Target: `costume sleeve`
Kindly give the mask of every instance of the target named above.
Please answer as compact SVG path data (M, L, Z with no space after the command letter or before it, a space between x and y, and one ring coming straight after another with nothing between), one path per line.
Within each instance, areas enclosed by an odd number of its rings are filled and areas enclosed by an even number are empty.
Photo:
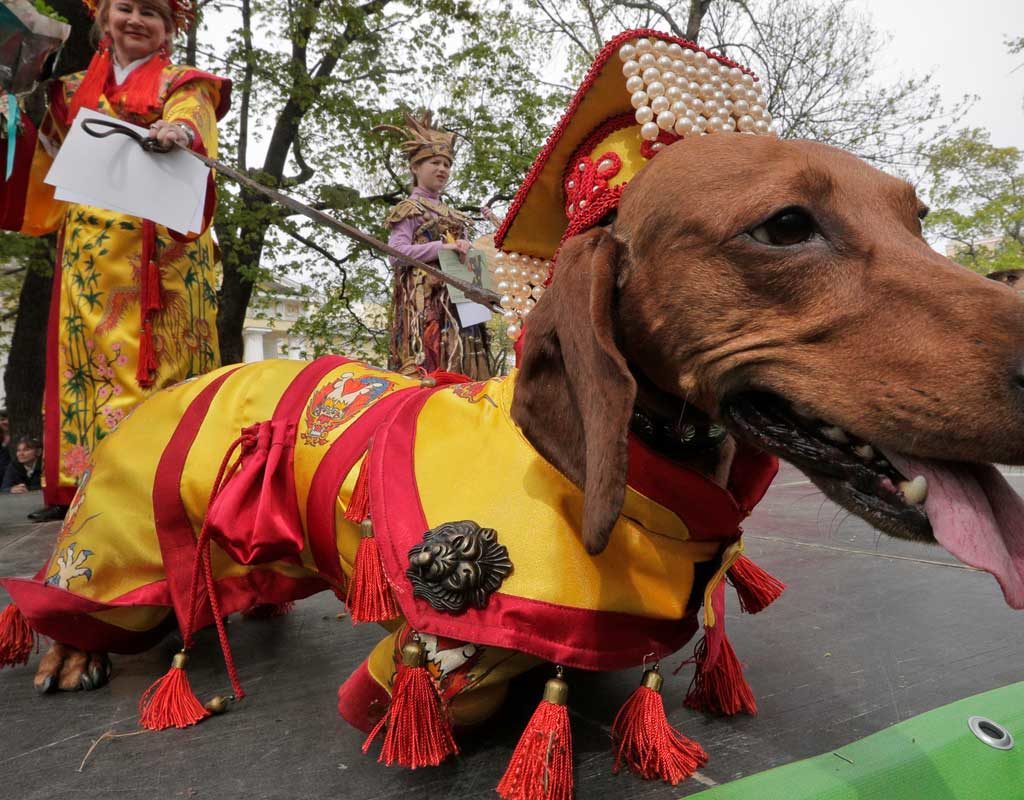
M193 131L192 150L212 158L217 158L218 148L217 109L221 101L221 87L213 81L202 78L188 80L174 90L165 103L162 117L168 122L185 124ZM208 182L202 229L204 233L213 221L216 210L216 197L215 176L211 170ZM196 235L184 235L170 230L170 236L180 241L190 241Z
M16 142L14 169L9 179L5 180L0 172L0 228L36 236L56 231L63 218L67 204L54 198L54 186L45 183L44 179L67 132L63 117L66 106L63 85L55 80L51 91L50 106L39 129L23 114L21 118L21 129Z
M413 238L417 225L417 219L407 218L392 225L391 232L387 243L407 256L426 262L436 262L443 243L439 241L434 241L417 244L413 244ZM392 266L399 266L399 262L394 258L390 258Z

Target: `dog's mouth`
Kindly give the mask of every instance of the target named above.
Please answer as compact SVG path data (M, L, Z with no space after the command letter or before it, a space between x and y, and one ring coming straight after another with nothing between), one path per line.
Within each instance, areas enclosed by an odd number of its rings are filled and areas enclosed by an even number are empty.
M939 543L961 562L990 572L998 579L1009 606L1024 609L1024 502L993 465L923 459L859 439L841 427L803 411L774 394L750 393L729 399L723 406L723 416L734 435L783 459L800 469L832 500L884 532L898 538Z

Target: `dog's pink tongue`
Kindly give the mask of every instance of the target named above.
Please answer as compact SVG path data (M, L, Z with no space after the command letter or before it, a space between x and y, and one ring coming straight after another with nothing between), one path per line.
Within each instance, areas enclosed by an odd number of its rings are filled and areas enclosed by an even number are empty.
M894 453L885 453L890 461L908 478L923 474L929 484L925 506L936 540L949 552L963 563L990 572L998 580L1008 604L1017 609L1024 609L1024 502L994 466L987 465L918 460Z

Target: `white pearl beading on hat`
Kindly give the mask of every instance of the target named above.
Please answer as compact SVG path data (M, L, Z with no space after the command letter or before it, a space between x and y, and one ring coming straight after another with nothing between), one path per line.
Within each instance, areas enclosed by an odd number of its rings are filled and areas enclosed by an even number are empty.
M772 133L772 117L768 110L763 85L737 67L730 67L703 52L659 39L642 38L621 45L618 54L642 138L655 143L652 148L660 149L661 142L656 142L662 131L681 136L737 132L762 135Z
M506 332L509 338L514 341L519 337L523 322L545 291L544 285L552 268L551 261L512 252L508 253L498 250L493 260L492 269L500 299L503 317L507 324Z
M737 132L763 135L773 132L763 86L737 67L730 67L703 52L659 39L641 38L622 45L618 52L629 95L643 139L653 142L652 149L661 149L665 144L656 141L663 130L681 136ZM514 342L521 334L523 322L545 291L544 285L553 267L552 262L518 253L499 251L495 255L492 268L509 337Z

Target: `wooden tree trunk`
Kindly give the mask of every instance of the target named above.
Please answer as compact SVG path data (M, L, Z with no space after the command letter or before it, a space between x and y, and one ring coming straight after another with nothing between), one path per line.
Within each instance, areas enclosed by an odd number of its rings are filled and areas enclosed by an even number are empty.
M9 414L12 446L21 435L42 439L42 406L45 377L47 322L52 282L52 269L55 247L55 237L50 236L38 242L39 252L29 265L19 298L19 309L12 337L4 379L7 406Z

